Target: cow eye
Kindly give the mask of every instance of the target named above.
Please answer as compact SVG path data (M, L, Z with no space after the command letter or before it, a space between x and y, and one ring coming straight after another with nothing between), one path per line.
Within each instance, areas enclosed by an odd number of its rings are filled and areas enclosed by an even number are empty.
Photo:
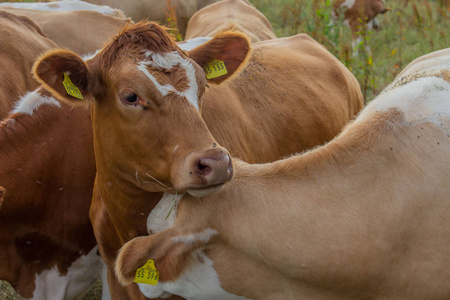
M131 93L126 95L125 96L124 98L125 102L130 103L134 103L138 101L139 99L139 98L135 93Z

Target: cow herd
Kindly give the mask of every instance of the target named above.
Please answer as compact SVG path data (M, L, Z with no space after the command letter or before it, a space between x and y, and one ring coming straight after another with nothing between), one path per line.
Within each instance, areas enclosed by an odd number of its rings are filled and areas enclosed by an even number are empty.
M8 282L25 299L78 299L100 279L102 283L102 299L379 299L448 299L450 292L450 185L450 106L446 101L450 101L450 49L436 51L412 61L380 95L364 108L359 83L350 71L319 43L304 34L277 39L267 18L247 0L95 1L64 0L54 2L0 5L0 208L0 279ZM377 25L376 15L387 11L382 0L334 1L335 15L343 14L354 32L362 27L352 25L354 15L364 11L367 25ZM165 25L167 4L174 5L180 32L186 39L178 43Z

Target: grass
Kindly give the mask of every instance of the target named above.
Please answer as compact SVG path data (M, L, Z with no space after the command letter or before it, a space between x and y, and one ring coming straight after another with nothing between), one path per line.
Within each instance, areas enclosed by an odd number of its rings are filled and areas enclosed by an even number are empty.
M429 52L450 47L450 0L424 0L420 1L406 0L386 0L386 6L392 9L384 15L377 16L382 27L380 31L363 33L364 41L359 50L359 55L353 55L352 42L350 31L340 20L331 25L331 3L327 0L250 0L270 21L277 36L282 37L294 35L300 33L306 33L322 44L353 72L360 83L366 103L374 98L382 89L388 85L403 68L414 59ZM0 286L0 300L16 300L21 299L7 283L3 282ZM82 300L92 300L101 299L101 284L97 283ZM371 48L371 55L362 50L366 44ZM31 0L18 2L35 2Z
M360 47L359 55L354 56L351 44L352 40L349 28L345 27L339 21L334 25L330 24L331 12L331 5L329 0L250 0L270 21L278 37L290 36L299 33L306 33L322 44L342 62L346 65L359 81L366 102L370 101L387 85L392 82L395 77L409 62L418 57L433 51L450 47L450 0L424 0L420 1L406 0L386 0L386 4L391 10L385 14L377 17L381 25L381 30L372 32L364 32L364 43L371 48L371 55L361 50L365 47Z

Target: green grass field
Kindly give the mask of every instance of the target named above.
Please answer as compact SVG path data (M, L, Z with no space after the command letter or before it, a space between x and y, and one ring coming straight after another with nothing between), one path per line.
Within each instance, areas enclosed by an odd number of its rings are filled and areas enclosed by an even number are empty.
M363 42L371 48L371 55L360 50L358 55L353 55L352 51L350 30L339 22L334 25L330 25L331 8L330 3L326 0L315 1L311 0L250 0L260 11L264 13L271 23L277 36L282 37L294 35L300 33L307 33L322 44L344 64L349 68L359 81L366 102L372 100L385 86L389 84L402 69L415 58L433 51L450 47L450 0L423 0L419 1L401 0L386 0L386 6L392 9L378 18L382 27L379 31L365 33ZM0 288L0 300L21 299L14 292L7 283L1 283ZM82 300L88 300L101 299L101 287L98 283ZM33 1L18 1L22 2L35 2Z

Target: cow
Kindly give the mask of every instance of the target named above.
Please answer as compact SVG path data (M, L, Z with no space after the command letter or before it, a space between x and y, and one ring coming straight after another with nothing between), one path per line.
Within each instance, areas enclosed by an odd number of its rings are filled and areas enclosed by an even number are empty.
M0 119L6 117L14 102L18 100L21 95L30 90L37 88L39 84L35 80L31 73L31 69L34 62L39 55L48 50L59 47L55 43L47 38L36 24L28 18L14 15L7 12L0 11L0 64L1 68L0 75Z
M173 203L173 198L163 199L148 217L148 229L153 235L132 239L120 251L116 266L117 276L124 285L135 280L136 271L149 262L151 274L158 272L159 283L140 284L141 290L149 297L172 293L194 299L448 299L450 292L450 245L448 237L450 232L450 188L448 184L450 173L450 48L426 57L414 63L360 113L356 120L348 125L340 135L325 145L302 154L267 164L253 165L234 160L235 177L220 192L202 197L184 196ZM170 208L173 218L164 219Z
M135 284L122 288L118 285L113 270L117 252L124 243L136 236L147 234L146 218L165 192L178 193L204 194L217 191L232 175L230 155L211 138L197 112L202 106L202 114L212 132L226 142L243 159L263 162L274 157L280 157L292 149L303 150L309 137L299 138L290 142L298 146L273 144L289 141L292 131L303 130L308 136L312 131L323 136L313 138L315 143L324 142L333 131L337 133L362 105L362 98L358 83L348 70L321 46L305 35L279 40L279 44L269 41L254 44L255 50L245 69L233 79L216 86L212 82L222 80L242 68L248 54L249 42L242 34L226 32L218 35L210 41L188 52L190 59L186 60L184 52L178 48L160 26L150 22L137 24L126 29L92 59L84 63L80 57L68 51L55 51L43 56L37 63L34 72L44 87L60 100L72 103L91 103L94 137L105 137L95 141L97 174L90 214L100 251L108 267L109 285L112 296L120 299L139 298L139 292ZM207 50L223 48L228 51L236 50L229 61L225 53L221 57L229 73L210 80L210 87L200 105L193 96L203 92L205 82L204 73L191 59L196 57L203 66L214 57ZM188 160L202 152L195 151L196 144L213 147L205 152L215 158L197 159L192 171L183 165L183 152L189 149ZM55 73L65 72L85 100L72 99L61 87L63 79ZM279 63L287 55L279 55L280 49L284 49L293 56L308 57L308 60L284 60L296 67L293 73L285 72ZM165 109L174 114L177 119L172 121L156 116L148 123L138 115L162 114ZM197 141L183 147L183 141L195 124ZM219 124L230 113L235 114L235 125ZM186 84L186 75L191 83L197 80L198 93L187 93L191 85ZM297 88L283 85L282 80L294 82L303 90L299 94ZM260 98L244 97L243 92L254 93L264 91ZM322 73L327 84L310 82ZM303 109L307 109L309 116L293 118ZM330 116L312 122L313 117L330 112ZM180 166L175 165L180 163L183 176L177 178L176 173ZM146 132L131 140L132 132ZM279 81L274 80L271 72L279 72ZM281 87L285 89L281 94L270 91ZM132 120L143 123L138 125L125 124ZM186 70L186 62L192 62L194 67ZM333 99L320 99L329 92ZM237 86L229 91L225 89L227 84ZM120 51L134 50L124 57ZM221 101L233 104L226 109ZM143 148L141 143L148 139L150 143ZM248 90L247 84L255 84L254 89ZM106 153L117 153L112 160ZM177 107L169 104L177 100ZM190 73L196 69L196 78ZM121 165L126 161L131 163L127 166ZM211 171L217 166L218 173ZM170 146L171 139L177 142ZM306 124L310 127L299 129ZM298 107L303 102L306 107ZM168 119L172 115L165 113ZM286 116L286 121L279 119ZM159 153L154 156L148 153Z
M234 30L243 32L250 38L251 42L255 42L270 39L277 38L268 19L247 0L223 0L209 5L196 12L189 21L187 26L185 39L190 39L200 37L212 37L219 32L223 30Z
M130 0L126 1L118 0L86 0L88 2L99 5L108 5L108 6L120 9L135 22L147 19L153 21L157 21L161 24L168 25L172 25L174 20L168 20L172 18L169 14L172 8L175 12L177 28L179 32L180 36L184 36L186 32L186 28L189 20L195 12L207 5L219 1L217 0Z
M95 282L104 276L104 300L108 299L105 267L99 254L89 217L89 211L95 174L95 162L92 141L92 131L89 114L84 108L70 106L57 101L41 88L22 96L9 116L0 123L0 185L8 190L0 211L0 279L8 281L21 296L27 299L67 300L76 299L88 291Z
M22 8L8 8L0 6L0 10L4 10L17 15L27 16L39 25L45 35L50 39L63 48L67 48L81 55L88 55L103 47L104 44L123 27L131 23L130 19L103 14L97 11L85 10L63 11L53 11L37 10ZM19 3L22 4L37 4L35 3Z
M91 4L87 2L79 0L63 0L59 1L51 1L27 2L10 2L0 3L0 8L9 8L26 9L44 11L75 11L84 10L95 11L105 15L108 15L121 18L126 18L125 14L121 10L112 8L106 5L97 5ZM75 24L79 25L78 23Z
M364 27L368 30L379 29L380 25L376 17L379 14L384 14L391 9L385 7L385 0L333 0L332 4L333 6L333 15L335 20L343 13L344 24L351 29L353 41L353 48L355 49L362 40L361 35L362 28Z

